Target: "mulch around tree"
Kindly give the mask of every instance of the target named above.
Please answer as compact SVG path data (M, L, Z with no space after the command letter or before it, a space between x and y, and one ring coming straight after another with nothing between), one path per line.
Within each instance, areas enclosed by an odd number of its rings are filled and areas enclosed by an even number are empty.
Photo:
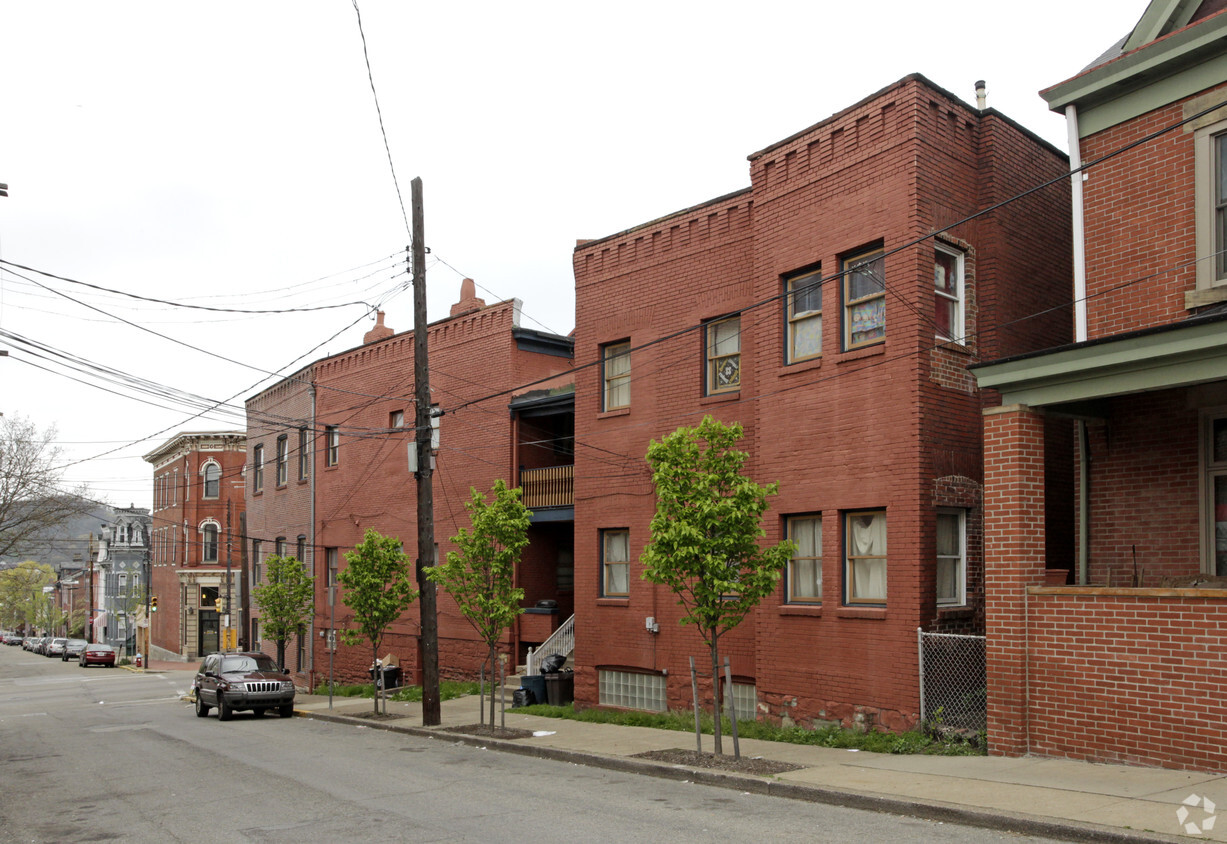
M656 761L686 767L721 770L763 776L768 776L800 769L805 766L765 759L761 757L743 757L737 761L733 756L679 749L666 749L649 751L637 754L632 757Z
M351 717L379 721L389 721L398 720L406 717L406 715L392 712L386 713L377 713L373 711L363 711L359 712L350 712L344 713L347 717Z

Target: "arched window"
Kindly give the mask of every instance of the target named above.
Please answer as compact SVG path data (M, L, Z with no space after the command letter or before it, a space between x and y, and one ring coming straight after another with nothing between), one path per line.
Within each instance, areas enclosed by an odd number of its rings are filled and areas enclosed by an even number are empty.
M219 497L220 491L220 486L221 468L216 462L209 462L205 466L202 471L204 482L204 488L203 497L207 499L215 499Z
M219 529L217 524L213 522L207 522L202 527L202 562L217 562L218 558L218 545Z

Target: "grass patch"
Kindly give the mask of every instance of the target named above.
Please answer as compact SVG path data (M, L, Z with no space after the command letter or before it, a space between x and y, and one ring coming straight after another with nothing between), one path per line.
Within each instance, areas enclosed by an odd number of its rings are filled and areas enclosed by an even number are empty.
M799 726L781 727L762 721L738 721L738 737L795 744L861 750L880 753L941 755L986 755L986 744L983 734L963 735L940 729L926 730L919 728L902 734L874 731L866 733L834 726L817 729L807 729ZM694 720L692 712L655 713L634 711L589 709L577 712L572 706L535 705L515 709L518 713L595 723L645 727L694 733ZM713 734L713 722L709 713L701 715L701 730L707 734ZM723 720L722 732L727 739L731 733L731 725L727 718Z
M444 680L440 682L440 700L449 700L465 696L478 694L481 687L478 682ZM374 683L347 685L335 684L332 691L334 696L347 697L373 698L375 694ZM390 690L388 694L388 700L416 702L422 700L422 689L419 685ZM329 692L327 682L321 682L312 693L326 696Z

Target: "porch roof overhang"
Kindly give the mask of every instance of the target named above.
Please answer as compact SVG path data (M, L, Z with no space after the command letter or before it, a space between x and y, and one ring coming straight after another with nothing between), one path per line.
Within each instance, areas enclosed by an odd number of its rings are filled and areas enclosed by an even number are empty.
M566 522L574 522L574 506L568 506L566 507L539 508L531 510L530 523L534 524L541 523Z
M1216 313L1212 316L1197 317L1178 323L995 361L971 368L981 388L994 388L1001 393L1002 403L1044 407L1078 416L1100 416L1093 403L1104 398L1186 386L1227 379L1227 313Z

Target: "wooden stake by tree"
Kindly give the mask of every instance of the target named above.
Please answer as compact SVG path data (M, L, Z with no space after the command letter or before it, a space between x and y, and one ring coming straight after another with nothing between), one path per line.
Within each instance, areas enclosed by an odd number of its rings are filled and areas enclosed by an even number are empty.
M252 597L260 611L260 620L264 636L276 641L278 667L283 670L286 643L294 635L300 636L306 632L314 613L314 577L308 574L305 564L294 557L273 555L266 560L267 581L252 589Z
M385 633L417 597L417 590L413 588L414 571L410 558L402 551L400 540L368 529L362 542L351 552L346 552L347 567L339 573L338 580L344 588L342 601L353 612L353 622L358 629L341 631L345 644L356 645L366 640L372 646L372 666L378 662L378 653ZM374 699L375 713L379 711L379 694ZM377 689L382 678L376 674Z
M748 455L733 448L743 435L741 424L726 425L707 416L696 428L679 428L676 432L650 444L647 453L657 497L657 509L650 525L650 540L642 556L644 579L669 587L684 610L681 624L694 624L710 649L712 678L715 752L722 753L719 662L719 638L736 627L764 597L773 591L795 547L787 540L763 549L758 542L764 534L760 524L769 496L778 492L778 482L763 487L740 473Z
M527 531L531 514L520 501L521 490L508 488L502 479L495 482L490 503L473 487L466 508L470 514L472 530L463 528L451 540L459 550L448 552L446 562L426 570L428 577L450 594L487 647L492 691L490 698L490 726L494 725L495 698L493 688L497 674L497 646L506 630L522 611L523 589L514 587L514 573L522 549L528 544Z

